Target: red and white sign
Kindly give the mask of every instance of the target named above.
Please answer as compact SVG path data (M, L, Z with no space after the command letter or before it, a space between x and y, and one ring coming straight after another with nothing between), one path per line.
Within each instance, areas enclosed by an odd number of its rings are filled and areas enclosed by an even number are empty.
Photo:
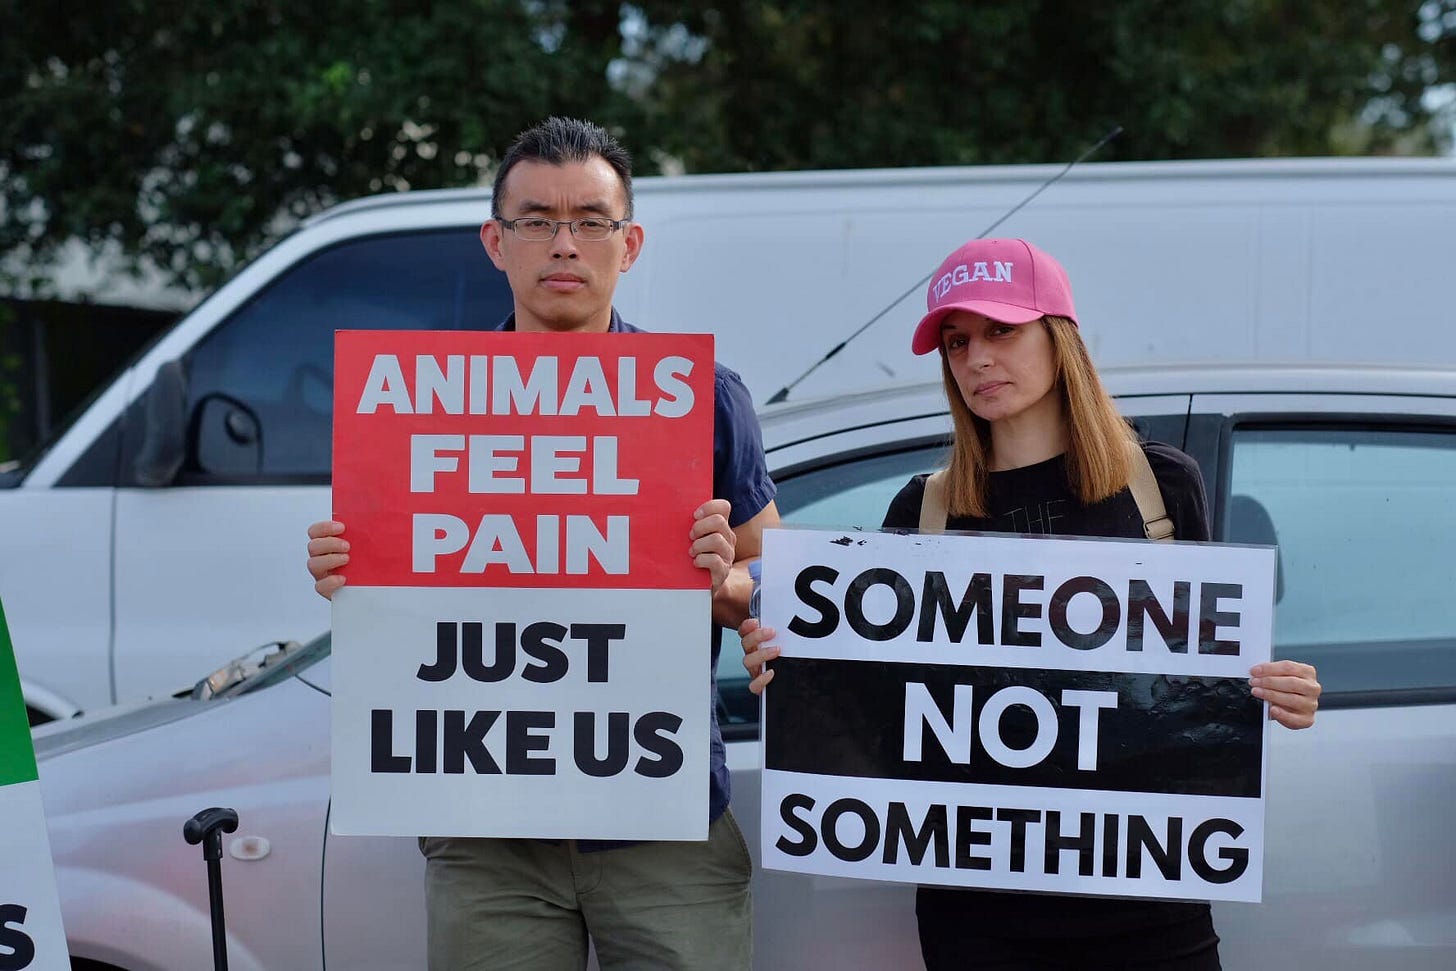
M356 331L336 336L334 442L334 516L348 527L348 584L334 596L333 831L343 834L495 836L624 839L706 838L710 608L709 577L687 555L693 511L712 495L713 339L704 335Z

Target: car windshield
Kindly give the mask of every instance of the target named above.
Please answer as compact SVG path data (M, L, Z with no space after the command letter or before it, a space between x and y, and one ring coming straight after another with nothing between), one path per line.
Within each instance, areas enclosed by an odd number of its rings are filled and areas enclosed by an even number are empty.
M0 488L17 487L28 472L44 455L70 424L69 420L62 423L45 439L29 448L20 458L0 462Z
M19 458L0 462L0 488L17 487L28 472L34 467L81 416L130 364L129 362L104 380L97 383L85 397L71 408L60 421L56 422L42 438L30 446Z

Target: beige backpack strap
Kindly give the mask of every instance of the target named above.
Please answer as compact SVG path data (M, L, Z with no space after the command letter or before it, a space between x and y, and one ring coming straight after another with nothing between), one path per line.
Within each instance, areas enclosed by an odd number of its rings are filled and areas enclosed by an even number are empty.
M1144 523L1145 534L1149 540L1162 542L1174 540L1174 524L1168 515L1155 477L1142 447L1134 442L1130 449L1130 476L1129 487Z
M940 470L928 476L921 504L919 528L922 533L940 533L944 531L947 523L947 507L945 498L946 478L946 470Z

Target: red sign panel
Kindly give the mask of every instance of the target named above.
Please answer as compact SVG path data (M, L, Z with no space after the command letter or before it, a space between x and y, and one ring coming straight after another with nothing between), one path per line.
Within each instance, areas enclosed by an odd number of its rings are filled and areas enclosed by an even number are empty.
M356 586L702 589L710 584L707 572L693 567L687 551L693 511L712 496L713 369L711 336L651 334L524 334L493 332L343 331L336 333L333 481L334 518L346 524L351 558L343 573Z

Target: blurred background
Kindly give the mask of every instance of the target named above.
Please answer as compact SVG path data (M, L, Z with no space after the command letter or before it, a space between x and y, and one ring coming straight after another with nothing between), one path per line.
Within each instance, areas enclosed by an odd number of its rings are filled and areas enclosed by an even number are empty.
M1392 154L1450 155L1456 142L1456 0L1132 0L1056 3L1027 0L925 0L889 4L849 0L713 3L512 0L279 2L124 0L89 4L0 0L0 465L28 451L159 331L302 219L338 201L374 193L488 184L502 150L520 130L552 113L590 118L611 128L634 154L640 175L687 173L1069 161L1116 124L1126 130L1097 160Z

